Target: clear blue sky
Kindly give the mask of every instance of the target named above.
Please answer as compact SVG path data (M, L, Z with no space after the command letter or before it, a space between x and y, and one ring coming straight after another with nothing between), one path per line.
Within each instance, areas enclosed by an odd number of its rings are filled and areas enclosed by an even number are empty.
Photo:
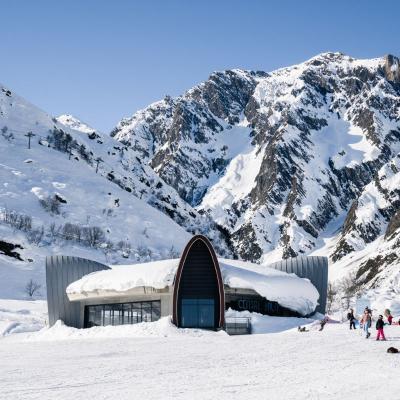
M388 53L400 55L399 25L400 1L305 1L200 0L165 1L39 0L0 0L0 82L52 114L70 113L107 133L122 118L168 94L177 95L206 78L211 71L232 68L267 70L300 62L323 51L340 51L358 58L378 57Z

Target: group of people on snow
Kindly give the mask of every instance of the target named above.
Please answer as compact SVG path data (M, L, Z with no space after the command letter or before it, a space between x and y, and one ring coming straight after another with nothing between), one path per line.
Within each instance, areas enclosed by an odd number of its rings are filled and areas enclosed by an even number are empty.
M367 306L364 311L360 320L359 319L360 328L364 331L365 338L369 338L371 334L369 331L372 325L372 310ZM383 315L379 315L378 320L377 318L376 325L377 335L376 340L386 340L384 333L384 329L385 323L383 319ZM347 316L349 323L350 330L356 329L357 318L355 317L353 309L351 308L348 313ZM385 310L385 314L387 318L389 325L392 325L393 318L389 310Z

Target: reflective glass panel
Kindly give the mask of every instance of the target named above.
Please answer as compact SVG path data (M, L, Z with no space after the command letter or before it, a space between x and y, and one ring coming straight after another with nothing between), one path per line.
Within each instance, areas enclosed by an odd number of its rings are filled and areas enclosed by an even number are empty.
M182 299L182 308L181 323L182 327L201 328L214 328L214 299Z
M158 320L161 315L161 301L150 301L148 302L136 302L111 304L86 306L85 311L86 324L85 327L112 325L133 324L142 322L149 322Z

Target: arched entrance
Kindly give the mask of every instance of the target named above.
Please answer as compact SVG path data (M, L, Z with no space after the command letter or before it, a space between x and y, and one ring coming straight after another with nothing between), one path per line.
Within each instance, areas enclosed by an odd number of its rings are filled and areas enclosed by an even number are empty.
M173 309L173 322L179 327L211 329L219 329L223 327L224 321L224 288L221 274L217 258L214 250L209 240L205 237L201 235L196 235L188 243L183 252L175 279L174 286Z

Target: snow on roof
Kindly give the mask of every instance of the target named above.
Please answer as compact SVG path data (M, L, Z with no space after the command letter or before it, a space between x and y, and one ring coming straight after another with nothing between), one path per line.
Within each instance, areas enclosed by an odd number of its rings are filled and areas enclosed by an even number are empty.
M308 279L300 278L295 275L283 272L264 266L236 260L219 259L220 266L224 284L233 288L252 289L269 300L278 302L280 305L305 315L312 313L317 306L319 296L318 292ZM156 289L162 289L172 285L179 263L179 259L164 260L132 265L110 265L111 269L91 273L72 283L66 289L67 295L86 294L98 291L126 292L137 287L152 287Z

